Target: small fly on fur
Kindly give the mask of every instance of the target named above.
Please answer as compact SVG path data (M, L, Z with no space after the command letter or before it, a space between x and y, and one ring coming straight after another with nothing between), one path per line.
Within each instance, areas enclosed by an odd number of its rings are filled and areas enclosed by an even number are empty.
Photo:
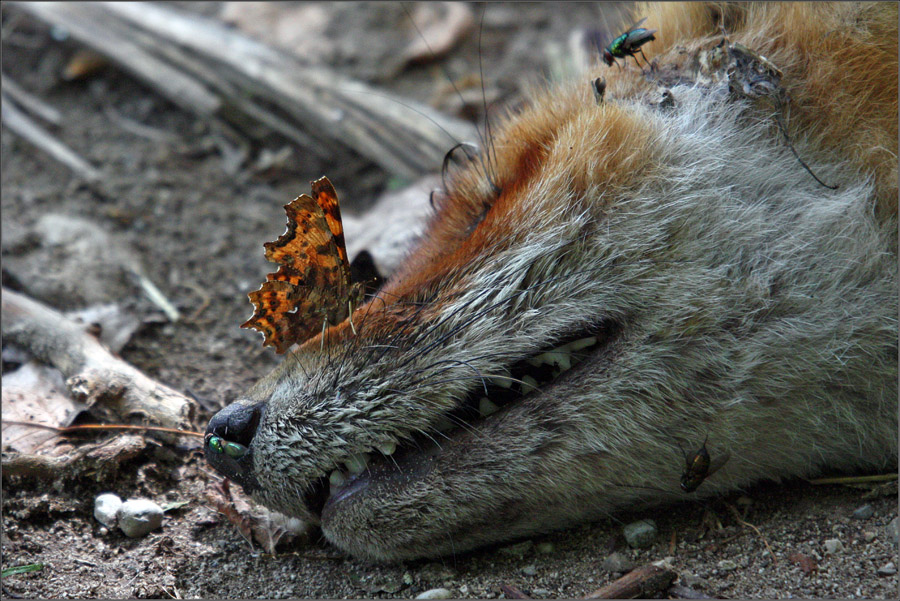
M681 489L685 492L694 492L703 482L707 478L711 476L723 466L730 458L730 454L727 450L713 461L706 447L706 439L700 448L692 457L688 457L682 450L685 460L685 465L680 482Z
M614 39L602 52L602 58L609 67L615 62L618 67L619 63L615 59L620 58L624 60L631 55L642 70L643 68L637 60L636 55L639 52L647 64L652 67L640 48L644 44L655 39L656 29L649 30L640 26L646 19L646 17L636 23L631 29Z

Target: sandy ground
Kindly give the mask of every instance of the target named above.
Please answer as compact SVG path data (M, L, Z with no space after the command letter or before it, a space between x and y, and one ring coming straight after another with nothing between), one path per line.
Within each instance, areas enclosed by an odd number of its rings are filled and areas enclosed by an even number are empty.
M877 572L891 561L897 567L896 485L884 494L840 486L814 486L804 482L766 483L707 505L690 504L619 515L604 522L438 561L376 567L345 557L312 534L309 541L279 547L277 554L264 554L210 507L204 495L217 479L203 461L197 440L161 442L147 438L136 455L99 480L88 475L53 482L3 479L2 568L41 562L43 570L3 578L3 597L329 597L413 597L429 589L447 588L454 597L500 597L508 584L535 598L581 597L621 575L621 570L668 558L683 586L715 598L895 598L898 576ZM281 232L284 221L282 206L324 173L336 183L346 212L363 211L385 190L405 184L356 156L336 157L327 164L299 153L280 169L255 174L252 165L265 150L276 152L286 144L278 140L254 149L243 164L229 164L230 143L220 131L172 105L114 67L82 80L65 83L59 75L78 45L53 39L48 29L25 18L11 25L12 11L4 7L2 72L62 113L63 122L53 133L104 173L103 195L75 181L68 170L4 128L1 143L4 285L33 292L42 274L6 269L31 249L19 238L45 214L57 213L87 218L136 251L150 276L187 318L168 324L157 308L136 292L123 303L144 320L120 355L155 378L198 399L197 429L202 431L209 416L278 362L273 352L262 349L256 334L236 327L251 313L246 295L268 270L260 245ZM481 53L488 97L497 104L514 103L523 87L553 74L556 58L577 26L608 19L614 8L575 4L563 10L543 4L489 6L484 19ZM336 45L324 60L341 72L465 115L481 113L479 103L462 104L446 91L446 73L432 63L389 72L381 67L405 14L394 5L321 4L325 15L342 10L340 26L326 30ZM91 517L93 498L102 491L187 505L167 512L162 528L138 540L105 529ZM478 35L472 35L440 63L457 78L476 77L479 71ZM649 517L658 525L656 541L648 550L630 550L622 536L622 524ZM72 300L50 294L44 300L64 310ZM872 516L860 520L852 514L864 505L872 505ZM737 507L748 526L737 521L728 506ZM192 8L215 15L216 5ZM17 366L4 355L4 370Z

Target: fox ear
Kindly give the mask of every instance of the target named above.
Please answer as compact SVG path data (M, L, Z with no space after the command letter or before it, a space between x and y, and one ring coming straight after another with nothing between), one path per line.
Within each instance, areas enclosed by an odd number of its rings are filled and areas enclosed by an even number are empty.
M365 295L374 294L380 288L384 281L383 277L379 271L370 252L366 250L361 250L354 258L350 265L351 281L355 283L361 282L365 285Z

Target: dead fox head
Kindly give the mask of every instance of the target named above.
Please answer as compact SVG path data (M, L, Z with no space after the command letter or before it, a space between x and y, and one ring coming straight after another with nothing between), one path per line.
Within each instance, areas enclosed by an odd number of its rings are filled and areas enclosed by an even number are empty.
M624 506L719 492L763 478L807 475L823 467L881 466L896 461L897 355L896 219L884 207L896 202L896 173L874 145L896 154L896 5L710 8L667 5L643 9L659 40L643 47L655 65L649 70L600 68L582 80L539 94L529 106L509 116L477 157L453 175L424 237L391 279L343 322L315 336L209 423L209 434L239 451L213 459L216 466L273 509L320 523L328 540L356 555L380 561L433 556L583 522ZM822 86L851 95L841 70L830 65L865 55L870 62L888 61L873 74L893 93L886 106L845 114L813 91ZM683 460L674 439L729 454L731 459L693 494L680 490ZM784 79L768 81L793 109L782 130L773 116L785 107L735 85L761 76L761 59L778 66ZM799 61L814 37L806 29L834 28L835 45ZM846 29L848 9L871 21L868 36ZM796 161L799 153L821 180L840 183L827 189ZM592 81L602 75L608 82L599 101ZM876 36L877 27L893 27L893 39Z

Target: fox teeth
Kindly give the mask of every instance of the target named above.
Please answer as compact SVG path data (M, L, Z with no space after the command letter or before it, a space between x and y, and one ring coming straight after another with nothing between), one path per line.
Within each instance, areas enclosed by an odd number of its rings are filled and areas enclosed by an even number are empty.
M487 378L491 381L491 383L502 388L507 389L511 388L513 381L508 377L499 377L491 377Z
M488 398L483 396L479 401L479 405L478 407L479 413L483 416L488 416L498 411L499 407Z
M345 465L350 475L356 475L362 473L366 468L367 460L368 458L366 454L355 454L357 455L352 455L345 461Z
M332 488L336 488L339 487L345 483L347 478L342 471L335 469L329 476L329 481Z
M392 455L395 451L397 446L395 442L391 441L390 442L382 443L376 445L375 448L379 450L383 455L387 456Z
M525 361L533 366L538 367L544 364L552 365L560 367L564 371L571 368L571 356L564 346L559 349L546 352L530 358Z
M597 343L597 336L592 336L573 341L565 346L560 348L559 350L566 350L570 352L575 352L594 345Z
M571 368L571 357L568 351L553 351L544 353L546 363L549 363L558 367L563 371L565 371Z
M536 379L530 376L526 375L521 377L522 385L522 392L525 393L530 392L529 388L532 390L536 390L538 387L538 383Z

